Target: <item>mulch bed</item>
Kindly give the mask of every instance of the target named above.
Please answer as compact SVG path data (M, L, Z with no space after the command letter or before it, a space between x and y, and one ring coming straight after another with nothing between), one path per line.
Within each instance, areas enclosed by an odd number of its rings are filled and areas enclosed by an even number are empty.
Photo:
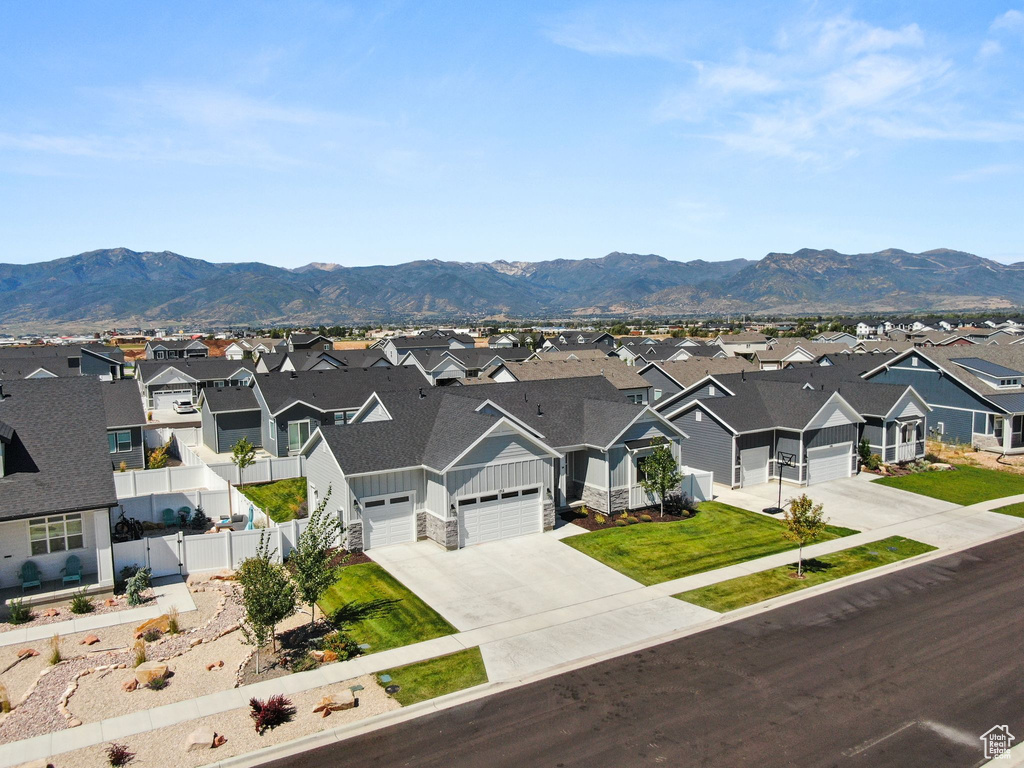
M597 513L592 510L588 516L581 516L573 509L560 514L561 519L590 531L595 531L610 528L625 527L617 525L615 521L621 517L621 512L610 516L605 515L605 523L598 523L596 519ZM640 521L640 515L646 514L651 517L651 523L659 523L676 522L693 517L696 513L689 513L677 514L667 508L663 518L660 514L660 508L655 507L628 512L628 517ZM642 521L633 524L636 525L649 524Z
M373 562L371 558L364 552L354 553L350 553L345 550L335 550L335 556L332 561L332 565L338 565L347 566Z

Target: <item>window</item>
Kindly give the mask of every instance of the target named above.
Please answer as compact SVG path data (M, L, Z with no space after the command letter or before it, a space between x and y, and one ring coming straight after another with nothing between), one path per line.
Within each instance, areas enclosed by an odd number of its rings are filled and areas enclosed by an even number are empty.
M30 551L32 555L41 555L51 553L84 548L84 542L81 513L74 513L43 518L29 519L29 528Z
M346 412L335 412L334 415L334 425L342 425L346 424Z
M715 395L715 389L713 385L712 385L708 387L708 396L710 397L714 397Z
M80 368L80 359L75 357L68 358L68 367L72 369Z
M108 433L108 447L111 454L117 453L130 452L132 449L132 444L130 431L119 431L114 433Z
M310 425L309 421L296 421L288 423L288 445L289 451L299 451L309 438L310 430Z
M918 358L912 356L911 361L911 366L914 367L918 367Z
M647 457L646 455L644 456L638 456L636 462L636 481L639 483L647 479L647 472L645 471L644 464Z
M659 400L662 396L663 392L661 389L654 389L654 398L655 400Z
M698 411L695 412L695 422L701 422L702 420L702 412L698 410Z
M643 394L630 394L626 396L628 401L635 404L644 404Z
M219 380L214 382L215 389L216 388L223 388L226 386L226 382L222 380Z
M998 386L1001 388L1009 388L1016 387L1020 386L1020 380L1015 378L1007 378L1005 379L1000 379Z

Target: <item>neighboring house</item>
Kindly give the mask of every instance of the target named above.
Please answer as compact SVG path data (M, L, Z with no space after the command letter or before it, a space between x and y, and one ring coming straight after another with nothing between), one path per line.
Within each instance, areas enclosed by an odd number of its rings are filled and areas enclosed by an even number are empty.
M441 385L450 384L463 379L475 379L493 372L496 367L507 361L520 361L529 357L533 354L529 347L520 347L429 350L416 349L408 352L400 359L399 364L416 366L431 385Z
M686 361L656 362L647 364L637 369L637 373L648 382L650 389L650 402L660 409L662 401L676 394L709 375L718 374L737 373L743 371L755 371L759 369L758 365L740 357L727 358L693 359Z
M329 351L312 349L268 354L259 354L256 360L256 369L257 373L315 370L329 370L344 367L389 367L393 365L387 360L379 349L336 350Z
M540 348L543 344L545 340L543 335L538 334L514 332L506 332L488 338L488 347L493 348L528 347L535 347Z
M548 342L542 348L537 350L531 359L571 359L604 358L611 357L615 350L611 347L603 344L586 344L580 345L570 344L556 345Z
M173 408L175 402L186 400L196 405L203 388L210 387L246 386L250 383L255 371L251 360L235 361L220 358L198 358L200 359L157 361L140 361L136 366L136 376L146 410L164 410Z
M874 325L863 322L859 322L856 326L855 333L858 338L865 338L872 335L879 335L884 333L884 327L880 325Z
M644 345L671 344L674 340L670 338L656 338L640 336L631 336L618 339L619 343L624 346L639 346Z
M279 346L278 351L286 350L293 353L297 350L320 350L329 351L333 349L333 342L327 337L317 334L309 334L293 333L287 337L285 345L282 350Z
M741 355L751 355L756 352L768 349L769 339L764 334L753 332L742 332L735 334L723 334L716 337L712 342L716 344L730 356Z
M17 587L19 570L27 559L35 562L44 581L43 593L60 584L61 572L70 554L80 557L84 583L108 589L114 585L110 511L118 504L105 433L108 426L102 405L101 381L86 376L0 382L0 585Z
M612 335L606 332L594 331L565 331L545 341L543 347L547 348L553 346L560 348L575 345L600 345L613 348L616 346L616 340Z
M619 347L611 354L631 366L644 365L650 362L686 359L693 356L690 351L672 344L653 343L651 344L625 345Z
M856 468L857 447L860 425L865 421L841 394L812 388L799 383L776 381L733 374L728 386L710 376L659 409L692 439L682 444L681 460L684 464L713 472L716 481L734 488L762 484L778 477L798 485L808 485L851 476Z
M414 351L439 351L465 349L470 349L475 346L472 337L456 334L451 335L433 335L402 337L394 337L382 340L376 348L382 351L389 362L396 365L404 358L407 353Z
M856 335L841 331L839 332L826 332L820 333L812 337L811 341L823 343L840 343L851 347L855 345L858 340Z
M98 345L78 346L68 345L64 346L37 346L15 347L0 349L0 379L45 378L86 375L95 376L105 381L124 378L124 352L117 347Z
M209 357L209 349L207 345L198 339L177 341L171 340L156 339L148 341L145 348L145 360L171 360L204 358Z
M864 374L864 378L873 381L912 386L924 399L932 410L929 419L929 436L943 441L962 443L1001 453L1024 453L1024 350L1018 345L978 345L966 347L941 347L913 349L891 358Z
M1020 337L1019 329L1008 328L975 327L965 326L956 330L955 334L978 344L1008 344Z
M286 342L280 339L266 338L241 338L233 341L224 349L224 358L231 360L254 359L262 355L275 353L278 349L278 345L286 346Z
M755 352L752 360L757 363L762 370L778 370L792 364L818 361L823 356L853 349L841 342L831 342L811 341L800 338L787 338L773 341L768 349Z
M215 453L229 453L239 440L246 438L257 448L262 447L261 408L253 387L205 388L200 395L198 407L201 415L202 435L203 443Z
M388 368L344 368L328 371L312 371L258 374L254 378L253 391L260 410L261 445L270 455L278 457L297 454L319 425L346 425L372 393L396 390L418 390L429 386L416 366Z
M109 456L112 468L118 470L123 462L126 469L145 469L145 450L143 432L146 421L146 415L141 402L138 383L132 380L116 380L101 383L101 387L104 414L106 419Z
M632 368L621 361L612 358L598 359L585 359L578 360L551 361L533 360L519 362L508 361L501 364L486 377L495 383L506 383L518 381L535 381L600 376L608 380L628 402L644 405L650 402L649 383Z
M304 447L310 505L332 493L327 507L341 516L350 552L428 538L450 549L548 530L554 526L555 508L583 500L594 511L613 511L652 504L637 482L637 466L659 436L670 440L675 454L685 435L650 409L622 401L615 388L599 376L584 379L529 382L481 387L434 388L373 394L348 427L321 426Z

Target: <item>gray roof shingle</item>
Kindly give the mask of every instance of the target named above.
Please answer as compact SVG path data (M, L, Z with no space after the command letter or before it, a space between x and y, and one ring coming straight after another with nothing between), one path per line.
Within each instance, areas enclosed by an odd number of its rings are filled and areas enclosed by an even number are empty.
M107 428L113 428L146 425L146 418L138 383L130 378L125 380L105 381L100 383ZM70 417L75 418L75 414Z
M300 401L326 412L361 406L373 392L382 392L400 390L417 390L421 387L430 387L421 372L412 365L384 368L342 368L324 371L280 372L255 375L255 383L272 414Z

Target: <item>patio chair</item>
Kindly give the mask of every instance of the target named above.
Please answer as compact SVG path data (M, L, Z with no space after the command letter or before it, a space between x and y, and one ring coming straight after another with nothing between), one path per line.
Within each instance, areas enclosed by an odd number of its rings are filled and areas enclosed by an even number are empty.
M72 582L76 582L81 584L81 563L79 557L75 555L71 555L66 559L64 567L61 572L62 576L62 586Z
M41 588L41 577L37 566L33 561L29 560L22 563L19 573L19 578L22 583L22 595L25 591L28 587L37 587Z
M162 511L162 520L165 528L171 528L176 526L179 524L178 517L172 508L167 508Z
M180 522L180 527L183 529L187 528L192 515L192 509L187 506L183 506L178 510L178 514Z

